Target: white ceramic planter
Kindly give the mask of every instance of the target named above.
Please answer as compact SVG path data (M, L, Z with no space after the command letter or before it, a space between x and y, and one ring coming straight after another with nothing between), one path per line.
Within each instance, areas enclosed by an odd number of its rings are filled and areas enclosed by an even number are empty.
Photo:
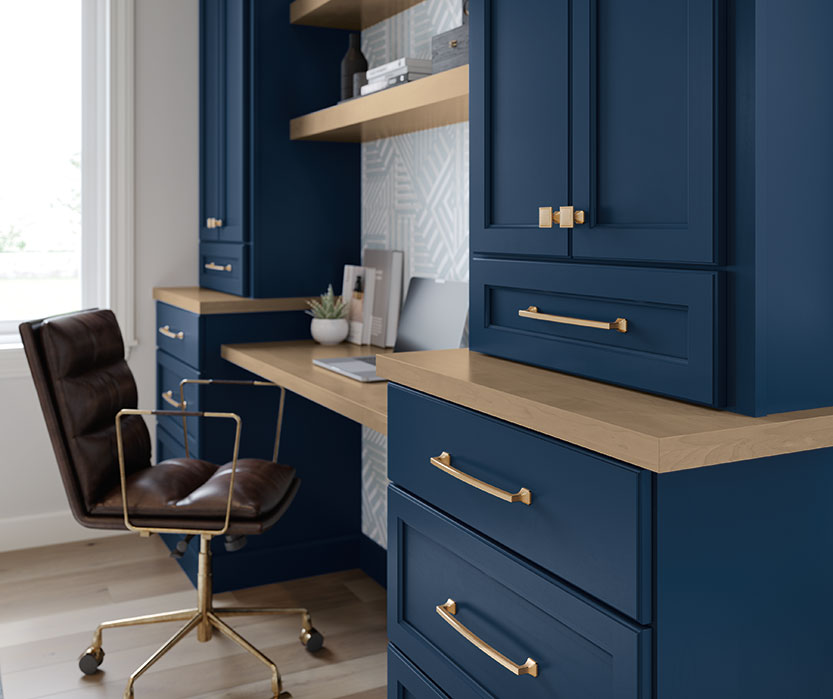
M327 319L313 318L311 325L311 333L314 340L323 345L335 345L344 341L347 337L349 330L349 325L347 319Z

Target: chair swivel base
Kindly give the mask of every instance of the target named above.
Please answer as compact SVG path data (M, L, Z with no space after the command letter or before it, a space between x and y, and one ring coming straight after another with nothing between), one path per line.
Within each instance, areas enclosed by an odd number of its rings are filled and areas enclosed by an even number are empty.
M236 607L214 608L212 604L210 536L202 535L201 539L198 580L198 608L189 609L104 622L97 627L92 643L79 658L79 667L84 674L91 675L96 673L104 658L102 646L102 633L104 629L178 621L187 622L130 676L124 694L124 699L133 699L135 681L172 648L193 630L197 630L198 641L205 642L210 640L215 629L236 643L271 669L273 698L291 696L287 693L283 693L281 677L276 664L222 620L226 616L271 615L301 615L302 626L299 640L309 652L316 652L323 647L323 637L312 625L308 610L304 608L240 608Z

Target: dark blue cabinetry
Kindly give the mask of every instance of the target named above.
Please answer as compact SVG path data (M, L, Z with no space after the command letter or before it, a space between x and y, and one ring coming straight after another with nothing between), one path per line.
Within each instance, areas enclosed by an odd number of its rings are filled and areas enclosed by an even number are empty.
M398 386L389 387L389 413L394 416L389 429L389 476L395 483L503 545L643 623L651 622L651 543L650 536L652 481L648 473ZM430 461L446 451L448 466L514 494L522 487L530 491L530 505L520 502L508 503L462 482Z
M472 348L482 352L754 415L833 405L833 378L824 349L833 343L831 324L817 322L833 312L833 282L826 265L832 254L825 192L833 190L831 122L833 97L812 87L833 81L833 51L821 28L833 23L833 6L821 0L809 0L795 13L789 3L722 0L652 2L483 0L471 4L471 206ZM552 277L526 274L533 266L494 264L495 258L617 265L717 272L710 330L704 333L703 317L684 301L659 333L608 340L618 351L577 353L578 349L541 341L545 332L502 314L500 303L548 295L563 276L558 265L551 266ZM605 304L578 303L595 294L601 302L611 297L605 284L594 290L592 274L574 289L559 287L559 294L575 296L575 317L604 322ZM585 215L573 228L537 228L540 206L573 206ZM782 85L800 83L811 98L793 106L779 94ZM622 367L638 355L659 359L635 372ZM581 332L567 327L546 334L582 339ZM795 213L779 219L780 204L793 201ZM633 298L623 285L620 298ZM582 304L590 315L578 316Z
M289 25L288 16L289 0L201 0L200 37L201 166L200 241L200 285L241 296L270 297L316 295L343 275L343 265L359 258L360 181L357 144L298 144L289 141L289 118L335 104L339 95L339 65L347 44L345 32Z
M389 577L388 632L390 640L455 699L490 697L513 698L649 699L651 695L650 669L651 631L610 613L567 590L564 586L393 486L389 492ZM487 654L437 612L450 599L455 603L453 619L518 666L534 660L537 675L515 675Z
M833 613L828 600L833 581L833 560L826 552L833 549L833 448L661 474L646 472L394 384L389 390L389 471L392 481L389 500L388 617L392 674L388 698L449 696L512 699L516 697L699 699L825 699L833 694L833 668L828 660L833 641ZM538 665L538 677L516 676L436 611L450 598L456 603L456 621L517 665L531 657ZM511 495L527 487L530 504L506 501L459 477L460 473ZM432 453L447 448L456 476L430 463Z
M242 552L226 553L221 538L215 540L214 586L221 591L356 567L360 558L360 477L361 429L356 423L291 393L286 398L279 461L295 466L302 484L292 506L277 525L263 535L251 537ZM225 343L302 339L308 336L309 318L302 312L239 313L198 315L161 302L157 304L157 407L170 410L180 401L179 383L182 378L260 379L220 358L220 346ZM272 459L279 395L278 389L229 386L186 386L185 394L188 409L238 413L243 420L240 455ZM215 421L187 419L189 455L223 464L231 459L234 436L233 426ZM182 419L161 416L157 424L157 460L185 456L185 444ZM197 576L197 551L192 545L181 564L193 581ZM325 432L328 439L317 439L318 431Z

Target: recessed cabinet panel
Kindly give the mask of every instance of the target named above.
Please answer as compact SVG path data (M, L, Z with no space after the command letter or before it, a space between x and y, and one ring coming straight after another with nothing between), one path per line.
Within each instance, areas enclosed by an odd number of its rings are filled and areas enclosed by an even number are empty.
M565 0L485 0L472 10L471 110L472 168L471 248L477 252L566 256L568 252L567 228L538 228L538 208L544 206L557 207L568 204L569 40L569 3Z
M573 205L587 212L587 221L573 230L573 257L712 263L716 261L715 144L715 9L712 1L596 0L574 4L573 52Z
M244 200L245 170L245 120L246 62L245 47L247 3L227 0L204 0L201 4L202 39L201 46L201 162L202 193L200 235L202 241L241 242L246 239Z

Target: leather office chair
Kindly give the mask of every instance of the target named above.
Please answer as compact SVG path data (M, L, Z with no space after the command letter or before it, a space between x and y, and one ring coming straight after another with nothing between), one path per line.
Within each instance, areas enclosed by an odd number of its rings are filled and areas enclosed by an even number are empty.
M221 617L256 614L299 614L302 623L301 641L311 653L323 647L323 638L313 627L307 609L247 608L215 608L212 602L210 542L213 536L258 534L276 524L293 500L300 483L293 468L275 463L280 435L284 392L282 388L274 460L238 459L241 421L235 413L171 411L137 410L137 387L126 362L120 330L113 312L94 310L23 323L20 332L73 516L84 526L102 529L127 529L148 537L152 532L200 535L197 608L105 622L98 626L91 645L78 661L85 674L94 674L103 660L102 631L110 628L175 621L188 622L131 675L123 697L132 699L134 681L191 631L196 628L199 641L209 641L215 628L271 668L273 695L278 698L283 688L277 666L226 624ZM152 467L150 437L142 415L173 415L183 417L235 420L236 430L232 462L219 466L199 459L184 458L170 459ZM266 382L230 382L274 387Z

